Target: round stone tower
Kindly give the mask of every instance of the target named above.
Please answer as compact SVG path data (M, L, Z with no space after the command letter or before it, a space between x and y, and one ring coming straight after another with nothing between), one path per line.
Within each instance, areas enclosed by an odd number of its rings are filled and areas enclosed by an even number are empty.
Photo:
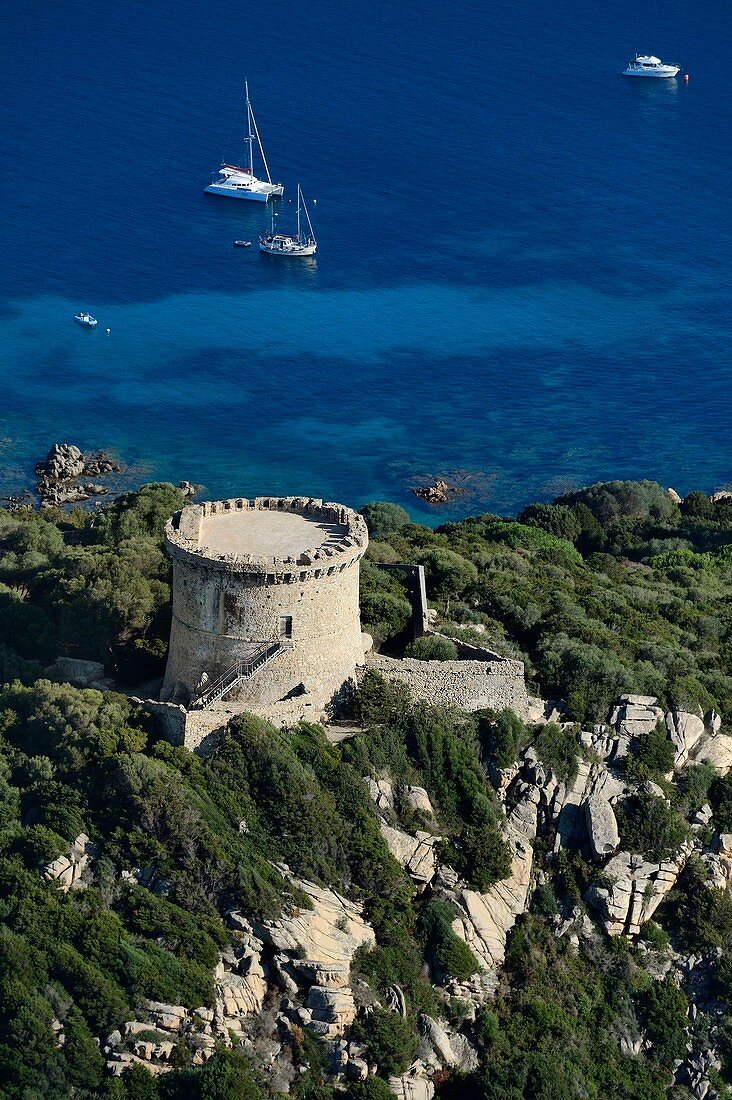
M233 705L267 715L289 709L294 714L318 716L335 704L363 660L359 607L359 562L369 542L363 517L339 504L303 497L250 499L239 498L188 506L173 515L165 527L166 548L173 561L173 614L168 661L161 698L197 708Z

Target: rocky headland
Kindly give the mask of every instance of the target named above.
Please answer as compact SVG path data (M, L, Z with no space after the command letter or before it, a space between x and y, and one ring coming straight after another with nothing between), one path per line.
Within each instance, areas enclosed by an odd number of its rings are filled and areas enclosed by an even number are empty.
M338 725L304 722L280 728L252 714L228 712L216 739L187 750L138 687L161 673L170 621L170 576L159 538L162 522L184 502L186 489L150 485L86 516L50 509L4 516L0 547L2 708L0 845L4 968L0 968L0 1055L33 1019L36 1049L16 1044L1 1066L17 1095L29 1080L52 1097L55 1079L75 1095L165 1100L187 1087L235 1100L224 1080L236 1080L250 1100L363 1100L485 1097L728 1100L732 1073L732 679L728 650L732 629L732 498L671 494L652 482L601 485L527 508L516 521L486 515L431 531L383 501L364 509L372 546L361 567L361 617L374 647ZM383 562L422 566L430 606L427 633L391 658L413 618L408 589ZM61 448L39 474L62 483L87 476L85 456ZM505 663L513 691L492 706L467 683Z

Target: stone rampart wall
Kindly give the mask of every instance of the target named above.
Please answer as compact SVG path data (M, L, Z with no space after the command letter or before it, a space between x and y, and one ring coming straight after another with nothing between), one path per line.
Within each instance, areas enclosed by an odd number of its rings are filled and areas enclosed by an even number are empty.
M366 669L373 669L387 679L406 683L413 697L430 705L451 705L470 712L485 708L500 710L510 707L522 719L527 719L529 707L522 662L503 659L494 660L422 661L410 658L396 659L377 654L367 657Z
M511 663L511 660L494 651L465 642L458 638L434 630L428 632L434 636L444 638L454 644L461 661L472 660L495 663ZM512 662L520 665L523 673L523 662Z

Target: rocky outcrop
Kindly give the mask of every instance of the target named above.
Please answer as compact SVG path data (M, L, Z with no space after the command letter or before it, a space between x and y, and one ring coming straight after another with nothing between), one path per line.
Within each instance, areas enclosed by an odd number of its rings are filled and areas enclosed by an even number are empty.
M584 804L585 810L585 817L590 844L594 858L599 860L611 854L618 848L620 841L617 821L610 801L598 790L592 792Z
M658 700L654 697L628 694L624 694L619 697L618 703L611 713L610 718L610 724L616 728L620 737L637 737L650 732L654 729L658 722L664 719L664 712L658 705Z
M380 825L381 832L392 854L403 869L410 875L419 890L424 890L434 877L437 867L435 848L441 838L423 831L417 831L415 836L390 826L382 821Z
M443 478L437 478L435 481L426 485L413 488L412 492L421 499L430 504L435 505L449 502L453 497L465 491L460 487L452 485Z
M55 443L51 448L45 459L36 464L35 470L36 476L57 480L68 480L81 476L84 471L85 462L83 453L76 445Z
M437 865L435 849L441 839L429 832L417 830L415 836L391 825L382 817L380 821L380 829L392 855L413 880L420 891L425 889L436 873ZM365 781L370 796L376 807L383 814L392 817L394 810L395 800L393 787L389 780L366 777ZM426 789L415 786L407 786L405 790L407 803L426 821L434 820L434 812Z
M670 737L677 749L674 765L675 769L680 770L687 762L693 750L705 733L705 724L701 717L692 713L681 711L672 711L665 716L665 722Z
M262 1009L267 991L267 983L259 952L248 944L240 956L223 956L215 972L216 988L216 1009L215 1018L220 1034L232 1032L242 1035L246 1033L246 1022L249 1017L257 1015Z
M190 1010L180 1005L148 1001L142 1005L146 1019L129 1021L124 1026L124 1036L118 1031L111 1032L103 1048L108 1059L107 1068L112 1075L119 1076L132 1065L140 1064L153 1075L159 1075L173 1068L173 1054L179 1042L183 1039L191 1050L191 1059L194 1066L202 1065L214 1052L217 1040L214 1036L214 1011L203 1006ZM222 1032L218 1037L219 1041L231 1042L229 1035Z
M343 972L336 974L330 969L330 973L321 973L310 988L305 1007L306 1011L310 1014L307 1022L314 1032L326 1038L331 1038L341 1035L353 1022L356 1014L354 996L347 982L347 973ZM320 985L318 979L324 983Z
M435 1086L429 1078L408 1074L397 1077L389 1077L389 1086L397 1100L433 1100L435 1093Z
M56 859L44 865L42 872L43 876L47 881L55 883L64 893L73 888L81 888L88 885L88 878L85 874L98 854L97 846L92 843L86 834L82 833L76 837L67 854Z
M334 965L339 968L349 969L354 952L361 946L372 946L376 943L373 929L363 920L361 907L328 888L295 878L287 867L277 866L291 883L309 898L312 908L308 909L291 906L275 921L261 923L253 922L253 928L258 938L278 951L287 953L299 958L305 964L313 963Z
M363 920L361 907L328 888L294 878L286 867L280 865L279 869L309 900L313 908L288 907L276 921L250 924L238 914L230 914L229 918L246 934L250 933L275 952L270 968L279 984L290 991L302 985L309 989L305 1005L298 1011L298 1020L325 1038L331 1039L342 1034L355 1018L355 1003L349 983L349 974L352 958L358 947L375 945L374 930Z
M732 886L732 834L720 834L714 837L713 850L704 852L701 857L708 871L710 884L714 889L726 889Z
M592 885L586 892L586 899L595 909L608 933L612 936L623 934L636 935L644 923L650 919L667 894L673 887L691 849L691 845L686 844L674 858L655 863L635 854L622 852L613 857L604 868L605 886Z
M37 490L43 506L54 506L85 501L93 496L106 494L110 491L105 485L93 482L80 483L81 477L99 477L121 472L121 466L104 453L85 456L76 445L55 443L45 459L36 464Z
M367 786L370 797L378 809L383 812L389 812L394 810L394 794L392 785L390 781L386 779L382 779L376 780L370 777L366 777L365 782Z
M419 1016L419 1027L422 1038L420 1042L420 1059L435 1069L446 1067L454 1067L466 1074L478 1068L478 1053L461 1033L455 1032L442 1022L438 1021L426 1014Z
M504 961L507 935L519 915L525 910L528 898L533 860L532 842L536 835L539 789L532 786L526 790L522 799L513 810L506 823L505 836L511 850L511 869L509 877L496 883L483 893L457 886L452 896L457 912L452 928L468 945L483 969L494 975Z
M614 815L612 804L625 793L626 785L602 764L591 764L585 760L579 760L576 775L571 784L566 785L550 774L545 777L542 766L534 767L533 772L541 789L541 804L548 822L555 825L554 851L558 851L576 844L588 843L593 858L600 858L600 848L595 848L591 831L594 826L598 830L595 840L603 849L602 856L607 856L606 845L613 842L617 827L613 828L609 814ZM591 812L588 807L591 802L593 808Z
M713 1089L710 1079L711 1074L716 1075L723 1065L718 1052L712 1048L705 1047L701 1049L692 1050L682 1064L676 1070L675 1079L677 1083L688 1088L695 1100L705 1100L720 1095Z
M732 737L718 732L704 740L693 756L693 763L703 763L708 764L716 770L719 775L725 775L732 770Z
M434 811L428 793L424 788L417 786L406 786L406 797L408 802L413 809L426 817L434 817Z

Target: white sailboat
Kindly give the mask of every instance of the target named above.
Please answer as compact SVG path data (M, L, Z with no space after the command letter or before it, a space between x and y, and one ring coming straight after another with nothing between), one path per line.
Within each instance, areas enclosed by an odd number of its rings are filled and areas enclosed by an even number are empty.
M275 233L274 216L273 211L270 234L265 237L259 236L259 247L261 251L272 255L296 257L306 257L313 256L317 249L317 243L307 208L302 193L301 187L298 182L297 189L297 231L295 235L280 233ZM301 212L304 213L308 229L307 237L301 230Z
M240 166L223 163L214 180L205 188L206 192L220 196L262 202L266 202L271 198L282 196L284 192L284 185L272 182L267 162L249 97L248 81L245 85L246 98L247 132L244 143L248 146L248 166ZM258 146L267 180L260 180L254 173L254 163L253 150L255 139Z

